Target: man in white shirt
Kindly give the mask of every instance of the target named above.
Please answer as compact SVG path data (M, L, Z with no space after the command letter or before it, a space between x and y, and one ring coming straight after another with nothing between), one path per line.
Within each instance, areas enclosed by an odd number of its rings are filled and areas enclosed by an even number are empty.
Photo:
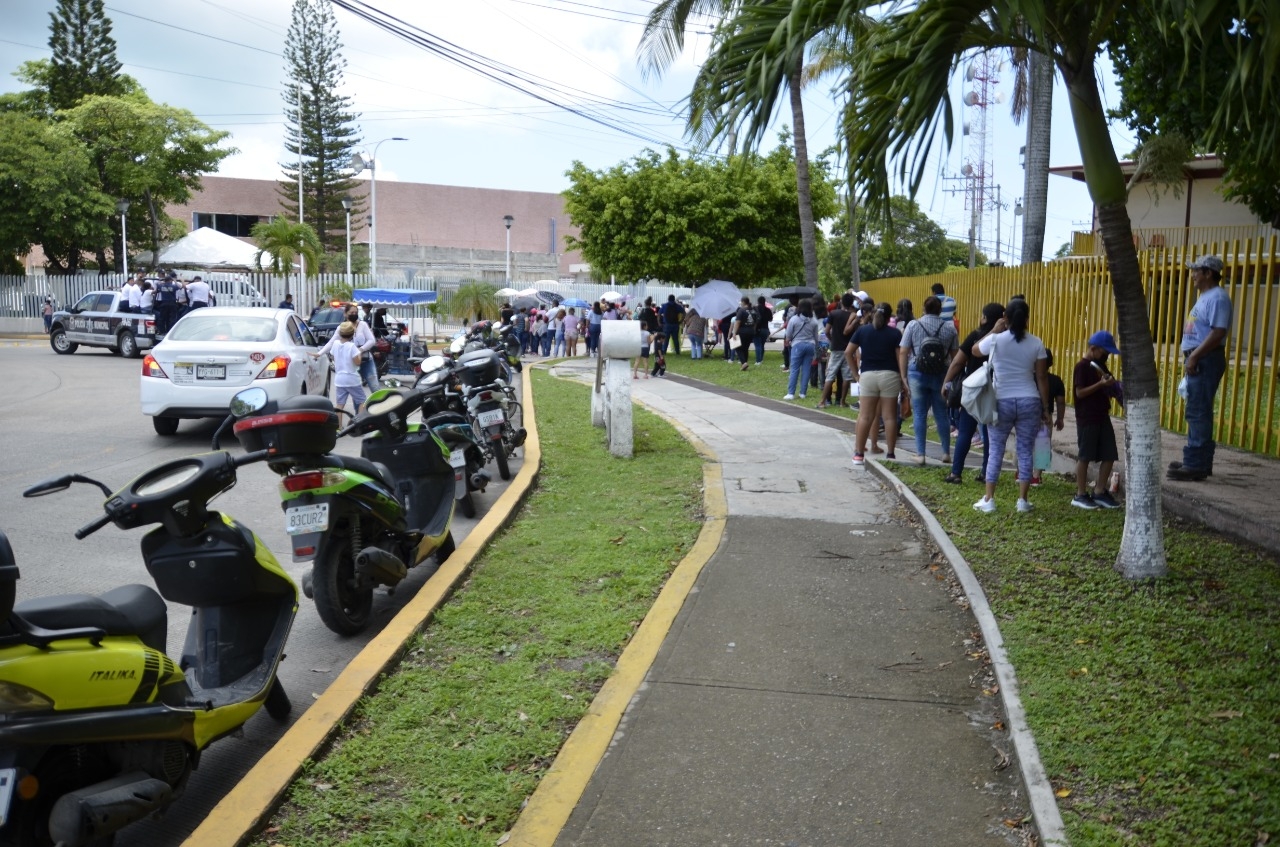
M193 277L191 281L186 284L186 290L189 303L189 309L195 309L209 306L210 289L208 284L202 280L201 276L198 275Z

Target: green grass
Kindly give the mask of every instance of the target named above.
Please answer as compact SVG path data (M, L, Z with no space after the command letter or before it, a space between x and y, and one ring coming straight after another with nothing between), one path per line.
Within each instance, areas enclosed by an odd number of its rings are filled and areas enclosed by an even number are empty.
M1112 570L1124 513L1067 508L1075 483L1051 475L1032 497L1038 510L1026 516L1013 513L1014 487L1007 475L996 494L1003 512L992 517L971 510L980 487L945 485L939 470L902 466L893 468L938 518L984 585L1018 677L1029 722L1056 790L1073 846L1126 845L1255 845L1280 836L1280 565L1274 557L1182 522L1170 521L1165 529L1170 576L1144 584L1130 584Z
M640 408L634 411L635 459L616 460L605 449L603 430L590 427L588 388L532 371L544 466L536 487L516 519L481 557L465 586L439 612L373 697L365 698L324 759L308 764L267 831L252 842L261 845L492 845L512 825L521 807L590 703L669 574L697 537L701 504L701 463L691 446L667 423Z

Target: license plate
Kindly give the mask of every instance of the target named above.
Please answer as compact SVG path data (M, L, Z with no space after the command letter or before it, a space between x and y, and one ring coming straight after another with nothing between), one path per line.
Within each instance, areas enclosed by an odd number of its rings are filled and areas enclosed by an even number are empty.
M463 449L455 449L451 451L450 458L450 465L455 469L465 469L466 463L465 455Z
M504 412L500 409L494 409L492 410L477 412L477 418L478 424L482 427L488 427L502 424L504 420Z
M0 827L4 826L8 819L16 778L16 769L12 768L0 769Z
M329 526L329 503L324 503L309 505L286 508L286 532L291 535L326 531Z
M226 369L225 365L196 365L196 378L199 380L226 380Z

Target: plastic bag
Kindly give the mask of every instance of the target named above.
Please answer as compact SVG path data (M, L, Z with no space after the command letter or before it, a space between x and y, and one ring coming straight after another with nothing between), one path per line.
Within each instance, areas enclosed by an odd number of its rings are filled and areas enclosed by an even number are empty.
M1188 396L1188 381L1186 376L1184 375L1180 380L1177 387L1177 392L1182 399L1186 400Z
M1052 461L1052 450L1051 431L1049 425L1042 425L1036 435L1033 453L1033 470L1040 471L1049 469Z

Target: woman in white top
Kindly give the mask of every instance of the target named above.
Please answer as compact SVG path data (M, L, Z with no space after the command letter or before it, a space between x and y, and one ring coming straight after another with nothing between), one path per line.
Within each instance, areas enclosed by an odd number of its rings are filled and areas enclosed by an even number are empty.
M973 355L990 357L997 394L998 421L990 427L990 452L985 476L986 494L973 508L990 514L996 510L994 494L1008 438L1011 432L1016 432L1019 496L1016 507L1018 512L1029 512L1033 508L1027 499L1032 476L1032 463L1036 434L1041 425L1051 423L1049 399L1047 351L1041 339L1028 333L1029 307L1025 300L1015 298L1007 305L1004 318L996 322L991 332L974 345Z

